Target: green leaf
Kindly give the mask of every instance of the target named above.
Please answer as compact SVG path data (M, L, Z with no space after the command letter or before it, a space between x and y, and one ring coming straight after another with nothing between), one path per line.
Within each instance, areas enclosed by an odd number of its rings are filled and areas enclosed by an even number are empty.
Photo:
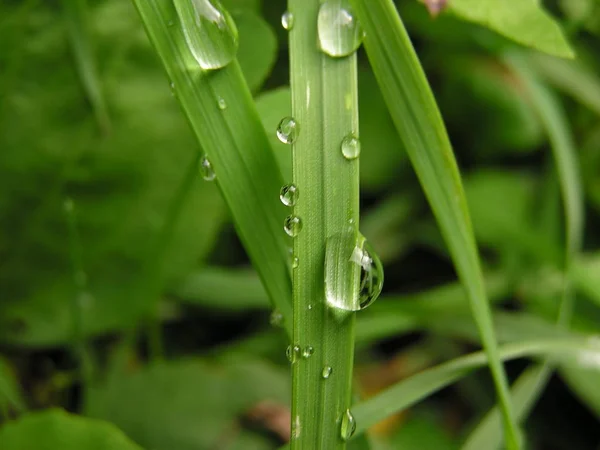
M600 391L597 389L600 384L600 374L597 368L581 368L570 366L564 366L559 371L562 377L566 382L571 391L575 394L580 401L585 404L596 417L600 420Z
M465 20L485 26L523 45L528 46L552 55L568 58L574 58L574 53L557 22L550 16L536 0L453 0L448 3L448 11L460 17Z
M28 414L15 421L5 424L0 430L0 440L3 450L60 450L141 450L141 448L132 442L118 429L113 425L99 420L95 420L69 414L61 410L54 409L45 411Z
M257 360L240 360L238 354L229 360L219 363L191 359L158 364L146 368L136 373L115 378L106 384L90 389L86 411L87 415L108 420L120 427L133 439L145 448L159 450L197 450L223 447L239 449L248 448L259 450L273 448L273 443L246 428L242 422L252 409L260 405L275 405L277 410L289 411L290 386L286 370Z
M412 164L434 213L453 260L460 279L463 283L486 351L489 356L490 367L507 428L508 448L517 448L518 431L511 410L507 382L503 367L498 358L497 347L490 309L487 299L477 250L459 172L445 128L434 98L416 54L392 1L384 0L375 3L364 0L353 0L352 4L366 32L365 45L369 59L399 134L403 141Z
M247 83L250 89L254 92L259 91L261 86L269 75L277 57L277 40L274 32L270 26L261 16L248 10L241 10L238 12L233 11L233 14L239 34L239 47L237 57Z
M0 358L0 417L7 411L13 408L19 412L23 412L26 408L18 382L11 366L10 366L8 361L1 357Z

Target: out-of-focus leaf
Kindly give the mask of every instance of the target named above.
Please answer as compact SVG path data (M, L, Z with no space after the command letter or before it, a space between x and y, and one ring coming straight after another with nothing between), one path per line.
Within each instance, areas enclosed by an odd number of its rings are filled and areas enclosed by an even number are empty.
M237 270L211 267L207 267L193 272L173 285L170 292L186 303L220 309L231 310L264 309L269 308L268 296L255 271L248 269Z
M445 430L443 421L441 417L433 411L420 412L417 410L416 414L412 414L408 420L402 426L398 431L393 438L393 448L405 450L451 450L458 449L458 445L449 432L449 430Z
M221 2L229 11L234 13L240 10L251 10L257 13L259 13L262 6L263 0L222 0Z
M453 0L448 3L447 10L465 20L485 26L519 43L553 55L570 58L574 57L574 53L566 39L559 25L543 8L537 0L514 0L510 1L502 0Z
M198 450L216 448L225 448L266 450L274 447L273 442L244 428L244 418L248 421L251 410L263 405L279 405L284 415L289 400L290 386L286 371L259 361L229 361L225 364L211 363L199 360L186 360L155 365L131 375L114 379L109 384L92 388L86 409L88 415L112 421L145 448L159 450ZM289 415L285 418L289 424Z
M562 377L566 382L569 387L576 395L596 416L600 421L600 391L597 386L600 386L600 372L598 368L600 360L596 360L596 367L584 368L573 366L564 366L559 370Z
M132 39L127 48L122 45L122 37L142 32L141 26L129 2L105 2L98 5L91 14L99 48L101 75L114 124L111 134L100 139L73 69L68 63L70 55L56 20L56 13L49 6L36 9L32 17L36 27L16 29L13 38L17 40L27 31L27 46L15 88L6 95L0 108L0 193L0 215L3 225L0 243L2 266L0 273L0 339L6 342L31 345L55 345L69 340L73 327L70 306L76 294L69 254L68 228L62 205L66 196L72 198L77 208L84 270L87 274L90 295L82 302L83 332L88 335L132 325L155 299L137 297L147 280L142 280L143 268L155 247L154 242L165 222L167 213L187 170L196 158L197 146L168 89L168 85L145 40ZM215 186L196 179L188 192L183 210L176 224L169 247L161 263L167 280L190 270L214 246L214 238L224 218L224 207ZM100 23L121 27L122 34L104 34ZM44 79L44 86L39 85L39 75L48 67L56 67ZM107 52L111 45L121 51Z
M274 32L261 16L248 10L241 10L237 12L232 8L233 15L239 34L239 48L237 54L237 58L249 86L252 91L258 91L270 73L277 55L277 40Z
M16 421L8 423L0 429L0 441L2 450L101 450L142 450L139 446L130 441L122 432L113 425L105 422L69 414L61 410L53 409L29 414Z
M26 409L22 394L15 376L7 360L0 357L0 413L8 410L12 408L20 412L24 411Z

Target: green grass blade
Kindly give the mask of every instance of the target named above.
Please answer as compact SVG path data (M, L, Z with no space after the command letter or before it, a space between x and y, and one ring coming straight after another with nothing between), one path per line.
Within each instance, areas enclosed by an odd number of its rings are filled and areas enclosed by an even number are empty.
M565 254L565 273L562 296L557 320L558 326L567 327L571 318L574 300L572 289L573 265L581 249L584 230L584 207L583 190L581 184L576 149L566 116L552 92L537 80L526 59L520 55L514 55L508 59L510 66L518 75L525 87L534 108L537 112L549 137L558 175L564 211L566 233ZM550 363L528 369L520 376L512 390L513 401L517 410L516 414L519 420L523 420L527 415L541 394L553 371ZM484 418L480 424L471 434L464 445L462 450L476 450L483 445L491 449L500 447L501 439L499 430L500 424L497 411L493 409Z
M466 376L474 370L485 366L488 362L485 352L477 352L456 359L416 374L382 391L375 396L354 406L353 409L357 424L357 435L389 416L406 409L439 390ZM599 353L599 347L590 339L577 339L573 338L561 339L552 339L544 340L532 340L508 344L499 348L499 355L502 361L526 357L539 357L543 358L552 357L565 362L572 362L572 359L590 352Z
M305 349L308 345L314 347L314 356L293 363L292 449L345 449L345 443L340 436L340 418L350 406L354 343L354 313L334 314L325 302L324 271L327 238L340 233L349 233L356 239L359 214L359 172L358 159L346 160L341 153L341 141L351 133L358 135L358 110L356 54L342 58L332 58L320 51L317 42L317 20L321 2L317 0L289 0L288 9L295 19L289 38L291 69L292 114L299 127L298 139L293 146L293 177L300 194L293 213L304 221L302 230L294 240L294 254L299 263L294 272L294 323L293 344ZM337 275L342 285L351 283L343 268ZM326 380L322 375L325 367L331 367L331 373Z
M489 362L507 428L507 440L509 448L518 448L518 430L511 410L509 392L503 366L499 360L490 309L486 296L481 269L461 179L446 131L434 98L412 45L392 1L386 0L377 1L353 0L353 4L366 32L365 45L369 59L393 119L438 222L455 264L457 272L466 289L473 313L482 337L483 346L489 356Z
M288 257L287 244L282 228L285 212L277 197L282 181L276 162L271 152L267 151L269 144L240 69L236 60L222 69L206 72L201 70L186 44L173 3L168 0L134 0L148 34L164 66L185 113L200 144L210 159L221 191L230 209L239 235L266 288L274 305L283 314L286 330L291 331L291 284L287 261ZM223 109L219 104L221 98L227 107Z
M89 101L92 106L96 120L101 131L106 134L110 131L111 125L107 107L98 74L95 57L92 50L91 35L87 18L87 0L62 0L65 16L65 20L78 74Z

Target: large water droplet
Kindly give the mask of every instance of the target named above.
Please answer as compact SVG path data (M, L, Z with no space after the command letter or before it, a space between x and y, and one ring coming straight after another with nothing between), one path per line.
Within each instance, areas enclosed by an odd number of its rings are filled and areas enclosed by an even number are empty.
M306 359L310 358L313 354L314 352L314 348L311 346L307 346L303 349L302 353L302 357Z
M346 441L350 439L353 435L356 429L356 422L350 410L348 408L343 414L341 420L340 435L342 440Z
M329 0L321 5L318 15L318 35L319 45L322 51L332 57L343 57L351 54L359 48L363 38L363 30L357 18L353 14L348 0Z
M352 160L358 158L360 154L361 149L361 145L359 139L353 134L349 134L342 140L341 145L341 150L344 157L348 160Z
M289 184L282 187L280 191L280 199L282 203L286 206L291 207L295 206L299 195L299 191L297 187L293 184Z
M282 325L284 318L283 314L277 309L273 310L270 316L270 323L272 326L279 327Z
M280 122L277 128L277 136L280 141L285 144L293 144L298 136L299 131L299 127L294 118L290 117L284 117Z
M293 27L294 23L294 16L291 12L287 11L282 15L281 20L281 22L284 29L288 31L291 31Z
M363 236L359 235L357 239L352 231L338 233L328 238L326 242L325 269L324 276L326 301L329 306L343 311L357 311L365 308L372 304L380 294L383 283L383 269L379 259Z
M215 179L216 177L214 170L210 161L206 156L203 156L200 161L200 172L203 179L207 181L211 181Z
M332 367L328 366L325 366L322 371L322 378L324 379L328 379L331 375L332 371Z
M207 70L223 68L235 58L238 47L238 31L234 22L230 15L222 6L218 0L173 0L177 11L188 47L202 69Z
M289 345L286 350L286 356L289 361L293 364L298 361L301 355L301 350L300 346L296 345Z
M293 215L289 215L291 216L287 216L284 222L284 230L288 235L292 237L296 237L301 231L303 226L302 221L300 217Z

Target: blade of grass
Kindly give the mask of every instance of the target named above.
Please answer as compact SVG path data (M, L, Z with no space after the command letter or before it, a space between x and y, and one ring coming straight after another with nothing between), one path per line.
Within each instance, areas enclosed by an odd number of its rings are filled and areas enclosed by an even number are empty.
M352 133L358 136L358 108L356 54L342 58L333 58L320 51L317 40L317 21L321 0L288 0L288 10L294 21L289 38L292 103L293 116L299 128L299 134L293 146L293 177L300 194L293 213L303 221L303 229L294 240L294 254L299 263L293 274L294 288L293 302L294 314L293 345L305 349L309 346L314 347L314 356L293 363L292 437L291 449L344 449L345 443L340 436L340 420L350 406L354 344L354 313L334 314L326 304L324 282L324 268L327 238L342 233L349 233L356 239L359 215L359 172L358 159L346 160L342 154L341 145L343 138ZM343 286L354 281L345 279L348 275L343 268L338 275ZM332 369L324 380L322 374L326 366ZM340 0L329 3L339 6L343 5Z
M489 357L489 363L505 421L508 449L520 448L518 431L510 403L510 397L504 369L499 359L489 304L486 297L483 278L463 188L458 169L440 113L422 68L401 20L391 0L372 1L351 0L366 32L365 45L368 56L392 117L437 220L454 262L459 277L465 287L475 320L482 338L483 346Z
M291 282L289 272L287 243L281 227L285 213L283 206L277 200L277 194L282 184L281 176L273 155L268 150L269 144L238 63L234 61L224 68L207 72L201 70L186 44L173 3L168 0L133 0L145 26L148 34L172 82L178 98L200 144L210 159L220 189L230 209L239 235L274 305L284 315L284 325L291 336ZM224 110L219 105L219 99L223 99L227 106Z
M564 267L565 273L557 321L557 326L567 329L571 319L574 301L573 285L572 281L575 261L581 249L584 230L584 201L577 160L577 154L566 116L559 103L551 91L537 80L528 60L523 55L515 54L507 58L509 66L517 74L524 85L534 108L538 114L550 140L561 192L564 213L566 242L565 246ZM512 390L512 397L517 409L518 420L523 420L529 413L546 386L554 369L550 363L528 369L520 376ZM463 446L463 450L476 450L484 446L491 449L497 448L501 445L500 425L498 413L495 408L488 412L480 424L470 435Z
M451 384L467 375L476 369L482 368L488 364L488 360L484 352L477 352L456 359L416 374L382 391L375 396L354 406L353 409L357 424L356 435L361 434L380 421L391 415L406 409L439 390ZM503 361L526 357L555 357L561 360L571 362L573 358L592 352L597 355L600 350L592 339L579 339L570 338L566 339L533 340L504 345L499 348L499 356Z
M95 117L101 132L105 134L110 132L111 125L107 107L100 83L94 55L92 50L91 35L87 19L88 7L87 0L61 0L65 15L65 21L74 58L77 71L81 81L82 86L93 109Z

